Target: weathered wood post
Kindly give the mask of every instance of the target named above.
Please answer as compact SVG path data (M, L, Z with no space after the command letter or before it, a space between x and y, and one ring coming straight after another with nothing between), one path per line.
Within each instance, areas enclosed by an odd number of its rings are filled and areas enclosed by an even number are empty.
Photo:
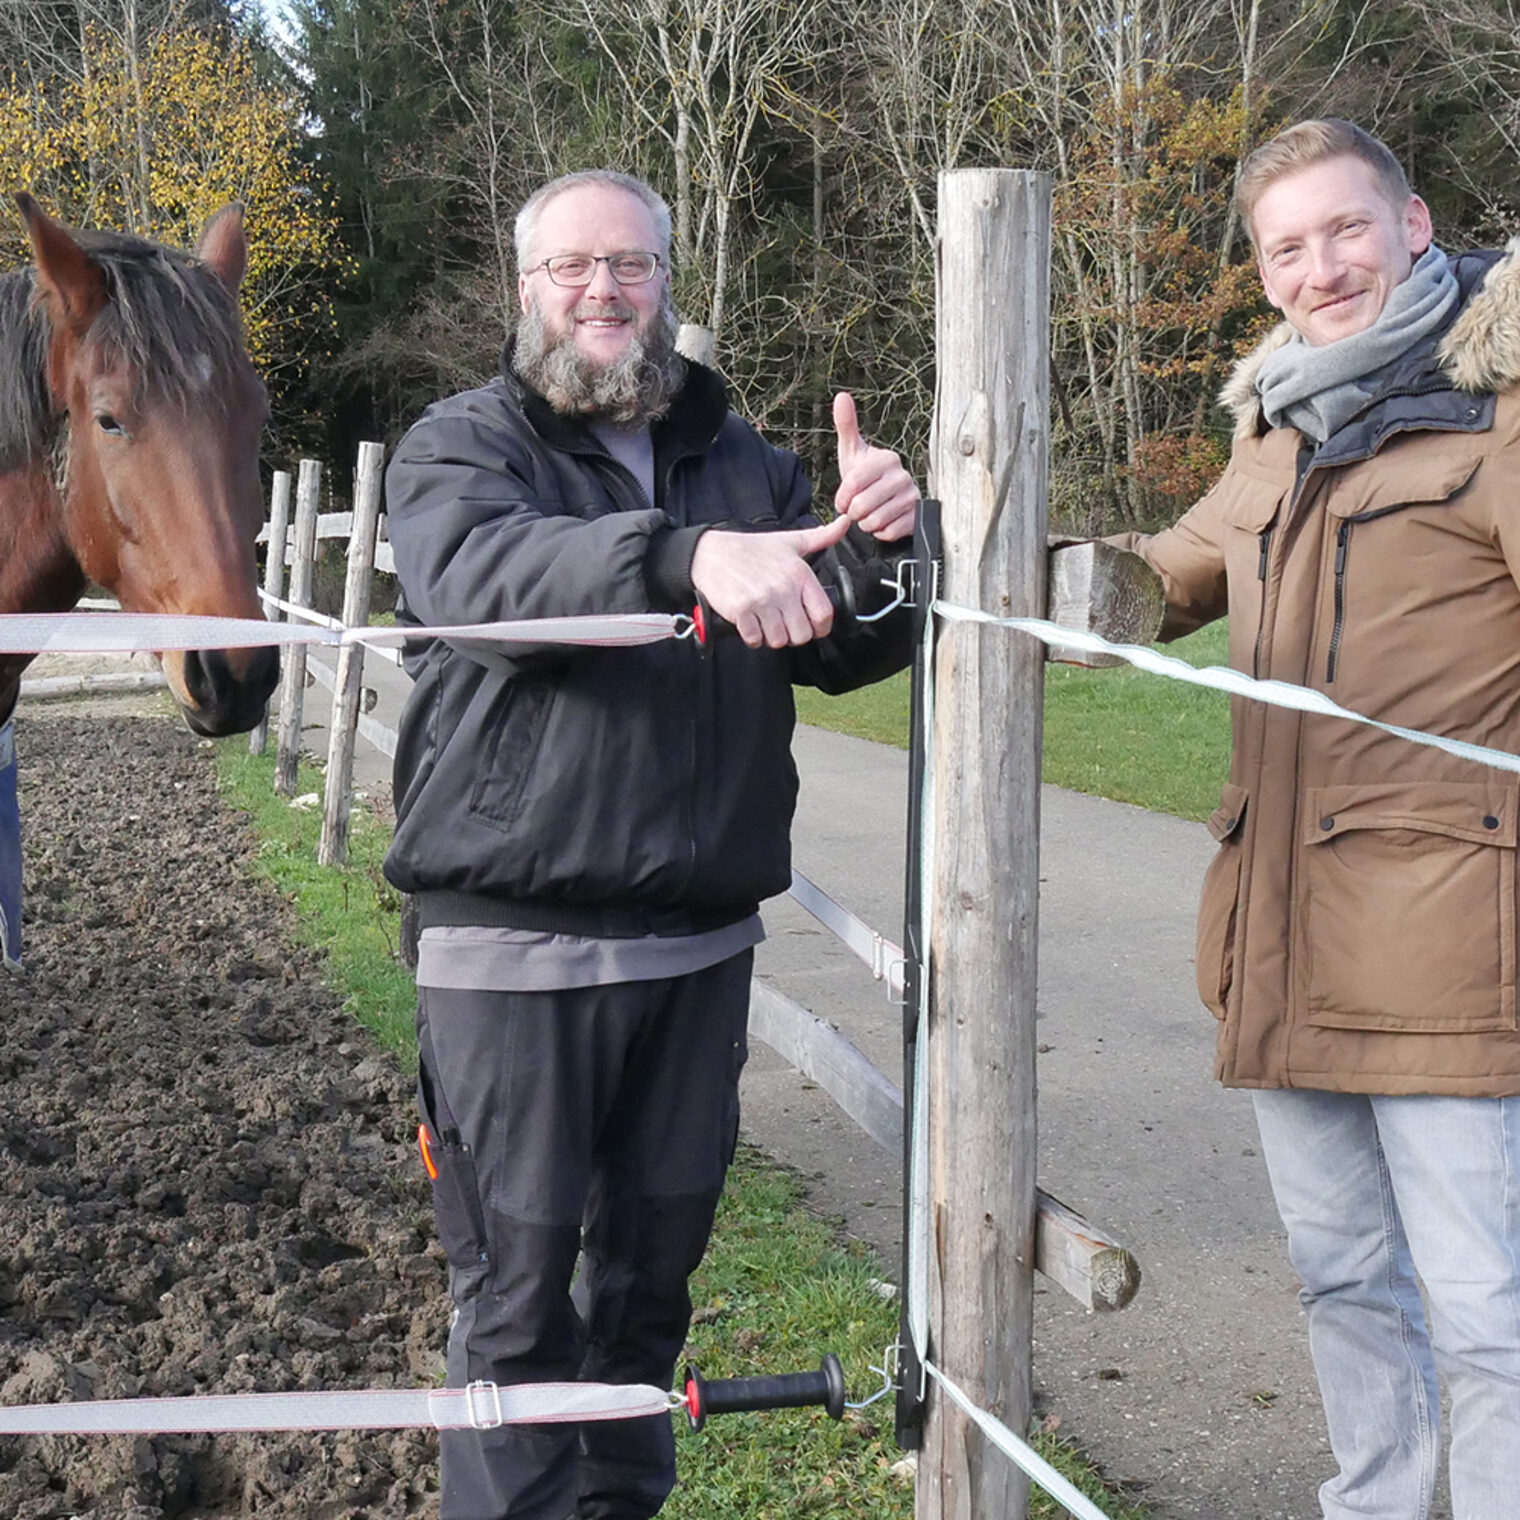
M306 646L294 644L287 646L282 677L274 791L285 796L295 792L307 669ZM314 459L301 459L299 467L288 601L298 607L310 607L322 465Z
M318 863L330 866L347 862L354 753L361 707L364 646L350 643L340 647L335 678L324 801L324 817L318 852ZM374 442L360 442L355 471L352 528L349 544L342 621L345 627L365 626L368 622L382 492L383 446Z
M267 549L263 588L270 597L282 597L290 515L292 477L288 471L276 470L273 475ZM264 755L267 746L268 712L249 736L249 754ZM282 621L285 614L272 607L267 607L266 615L270 621Z
M936 659L930 944L932 999L929 1010L929 1358L978 1403L1022 1436L1029 1421L1036 1202L1035 1031L1038 841L1044 648L1004 629L947 620L941 623ZM943 600L996 615L1044 615L1047 536L1049 179L1025 170L957 170L939 176L937 394L931 452L931 484L942 504ZM932 1384L916 1495L918 1520L1022 1520L1028 1509L1028 1481Z

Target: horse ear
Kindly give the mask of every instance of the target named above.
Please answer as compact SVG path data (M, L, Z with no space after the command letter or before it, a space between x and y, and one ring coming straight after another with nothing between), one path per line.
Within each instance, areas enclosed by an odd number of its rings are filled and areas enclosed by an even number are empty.
M15 197L28 231L36 268L38 287L54 324L65 324L82 333L109 300L104 274L65 226L49 217L30 194L20 191Z
M203 227L196 254L218 277L230 292L236 293L245 275L247 266L247 246L244 230L244 209L241 203L232 202L214 214Z

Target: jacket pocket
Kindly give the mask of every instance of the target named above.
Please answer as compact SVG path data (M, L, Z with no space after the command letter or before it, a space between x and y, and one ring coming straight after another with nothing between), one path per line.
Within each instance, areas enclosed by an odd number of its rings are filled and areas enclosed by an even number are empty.
M1384 449L1375 464L1343 472L1334 489L1323 494L1323 505L1328 516L1339 519L1375 517L1410 507L1446 504L1464 490L1479 466L1481 444L1468 450L1459 445L1432 452L1421 438L1416 447Z
M1300 905L1308 970L1307 1022L1320 1027L1415 1033L1466 1033L1515 1029L1516 897L1515 880L1516 824L1520 787L1498 783L1384 783L1311 789L1302 826Z
M1238 904L1243 850L1241 840L1249 795L1246 789L1229 782L1223 789L1220 804L1207 821L1207 827L1220 846L1204 877L1197 928L1196 969L1199 996L1217 1019L1224 1019L1226 1002L1234 980Z
M535 764L556 688L551 678L522 676L506 681L493 711L486 719L487 747L470 796L470 812L501 828L509 828L521 810L530 774Z

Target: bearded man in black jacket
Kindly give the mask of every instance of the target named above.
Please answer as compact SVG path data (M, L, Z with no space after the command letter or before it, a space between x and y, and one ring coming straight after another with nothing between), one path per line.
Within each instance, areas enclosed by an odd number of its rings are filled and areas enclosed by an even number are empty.
M522 318L496 380L431 407L402 442L387 474L387 502L405 620L435 626L572 615L690 610L699 599L738 636L614 649L414 640L407 661L415 682L394 767L398 825L385 873L419 905L419 1102L455 1310L448 1351L448 1384L589 1380L669 1386L691 1315L686 1280L702 1256L736 1135L753 947L763 936L757 905L790 885L789 831L798 782L790 753L794 681L838 692L901 669L911 654L905 613L837 629L826 581L850 564L862 585L876 585L911 538L919 494L897 455L863 442L849 395L834 401L842 477L831 523L819 523L799 461L731 413L718 375L677 355L670 289L668 207L645 183L607 170L556 179L526 202L516 224ZM670 1418L443 1433L441 1520L641 1520L658 1512L675 1480Z

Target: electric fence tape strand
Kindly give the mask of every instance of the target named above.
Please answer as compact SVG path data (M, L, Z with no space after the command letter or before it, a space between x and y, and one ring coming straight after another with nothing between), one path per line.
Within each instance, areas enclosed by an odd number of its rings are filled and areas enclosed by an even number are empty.
M653 613L525 619L470 625L331 628L295 623L189 615L98 612L36 615L0 613L0 653L124 653L146 651L242 648L292 644L340 646L344 644L397 645L416 638L528 644L566 643L608 647L640 645L683 636L691 621L682 615Z
M341 630L343 625L340 619L330 617L276 596L266 591L260 590L258 594L261 602L267 609L273 608L299 621L317 626Z
M1140 646L1110 643L1099 635L1062 627L1042 619L1000 617L937 600L932 611L949 620L985 623L1027 633L1047 644L1115 655L1139 669L1174 680L1215 689L1275 706L1364 724L1419 744L1437 748L1457 757L1512 772L1520 772L1520 755L1395 725L1371 718L1339 705L1320 692L1278 680L1262 680L1225 667L1196 668L1179 659Z
M931 981L930 934L933 919L935 839L934 748L934 664L936 625L932 615L923 621L923 670L920 731L924 745L920 805L918 954L922 957L917 984L918 1011L912 1100L911 1173L908 1183L909 1221L907 1302L909 1331L921 1369L927 1369L930 1348L929 1325L928 1245L930 1213L928 1123L928 1052ZM927 1370L922 1373L919 1399L925 1397Z
M1110 1520L1106 1513L1080 1492L1062 1475L1025 1443L1017 1438L994 1416L978 1407L942 1370L930 1363L925 1363L926 1371L936 1380L949 1396L988 1437L1002 1451L1048 1494L1079 1520Z
M0 1434L151 1434L171 1432L283 1431L430 1427L439 1429L490 1428L502 1425L638 1418L671 1411L673 1396L649 1385L612 1385L592 1383L546 1383L503 1386L481 1382L462 1388L305 1391L112 1400L0 1407Z

